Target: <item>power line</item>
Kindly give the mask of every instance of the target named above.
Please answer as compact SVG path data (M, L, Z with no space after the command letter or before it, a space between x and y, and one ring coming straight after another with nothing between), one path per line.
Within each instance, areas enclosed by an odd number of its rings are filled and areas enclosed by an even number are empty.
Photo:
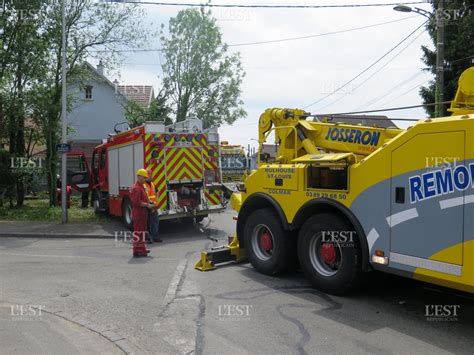
M466 57L455 60L450 62L450 64L455 63L469 59L474 59L474 55L472 55L467 57Z
M401 54L410 46L423 34L424 34L424 31L422 31L414 38L404 47L396 54L381 67L371 75L358 86L353 90L357 89L373 77L383 69L390 63L394 60ZM360 106L356 108L356 110L361 109L368 106L373 104L373 103L378 101L389 95L391 92L406 83L414 79L417 75L421 74L420 70L418 72L407 80L397 85L391 89L385 94L378 97L374 100L370 101L371 102Z
M434 106L440 103L429 103L427 104L415 105L382 109L361 111L346 112L340 113L311 114L307 115L300 115L300 117L310 117L319 118L324 117L353 115L358 114L367 113L382 112L391 111L404 110L423 107ZM258 122L254 122L249 124L239 125L224 125L220 127L238 127L258 125ZM389 118L390 120L395 121L419 121L419 119L397 118ZM367 117L367 119L374 120L381 120L385 121L388 119L383 118L371 117ZM360 119L360 117L343 117L349 119ZM446 101L441 104L446 104L451 103L451 101Z
M216 4L206 3L202 4L194 3L177 3L141 1L115 0L105 0L106 2L115 3L138 4L145 5L168 6L191 7L199 7L222 8L242 8L265 9L313 9L336 8L352 8L375 7L395 6L403 4L404 5L414 5L429 4L425 1L420 1L396 3L386 3L364 4L347 4L325 5L253 5L231 4Z
M308 117L330 116L333 115L345 115L358 114L365 113L384 112L389 111L406 110L408 109L424 107L433 106L440 104L447 104L452 102L450 101L444 101L446 102L436 103L431 103L418 105L406 106L390 108L380 109L375 110L357 111L353 112L333 113L323 114L309 115Z
M365 73L373 67L387 56L397 48L404 42L409 38L416 32L418 31L418 29L425 25L427 21L425 21L408 35L399 42L387 52L366 68L354 77L338 88L332 92L320 99L315 101L307 106L303 107L305 109L314 105L322 101L331 96L345 87L354 81Z
M385 63L368 77L357 86L350 91L353 92L358 89L371 79L377 74L381 71L401 54L412 44L425 32L420 32L417 36L404 47L397 53ZM319 109L321 110L338 102L344 98L347 94L347 93L342 96L334 101L328 104Z
M414 79L415 78L423 72L417 72L415 75L404 81L400 83L391 89L384 95L383 95L379 97L374 101L373 99L369 104L366 105L377 103L375 102L379 101L390 94L395 90ZM428 79L410 88L399 95L381 104L381 106L384 106L388 104L393 102L399 98L404 96L410 92L420 87L431 80L432 79ZM474 58L474 56L471 56L463 58L450 62L453 63L464 60Z
M370 28L376 27L408 20L419 16L417 15L415 16L405 17L401 19L394 20L363 26L351 28L335 31L317 34L295 37L254 42L241 43L226 45L229 47L235 47L255 45L283 42L305 39L312 38L327 36L337 34L350 32ZM115 50L115 52L160 52L163 50L161 48L155 49L139 49L133 49ZM113 50L93 50L89 52L108 52ZM149 65L154 65L152 64L146 64Z
M431 80L432 79L428 79L413 87L412 87L401 94L392 99L388 101L387 101L380 106L382 106L386 105L396 100L401 97L402 97L412 91L418 88Z
M389 120L394 121L413 121L411 122L419 121L419 119L398 118L388 118ZM367 117L366 119L373 121L387 121L387 118L377 117ZM360 117L352 117L345 115L340 115L345 119L352 119L359 120L362 118ZM327 116L327 118L331 118L331 120L336 119L338 118L339 114L332 114ZM325 115L323 115L316 115L316 117L321 117Z
M380 101L387 96L391 94L396 90L401 87L413 80L423 73L422 71L418 71L413 75L409 77L409 78L402 81L392 87L383 94L355 108L356 111L365 107L369 107Z
M419 16L417 15L415 16L411 16L407 18L395 20L369 25L358 27L342 30L311 35L296 37L281 39L263 41L244 43L227 45L229 47L246 46L282 42L298 40L310 38L320 37L330 35L343 33L355 31L384 25L398 22L413 18Z

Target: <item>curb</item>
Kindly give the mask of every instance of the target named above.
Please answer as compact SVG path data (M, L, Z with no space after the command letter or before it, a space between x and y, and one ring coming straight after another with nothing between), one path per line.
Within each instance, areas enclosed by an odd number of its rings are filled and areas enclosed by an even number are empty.
M64 234L58 233L44 233L38 232L40 233L32 232L31 233L25 232L8 232L6 233L0 233L0 238L31 238L54 239L60 239L58 238L65 239L114 239L114 236L110 234L78 234L62 233Z

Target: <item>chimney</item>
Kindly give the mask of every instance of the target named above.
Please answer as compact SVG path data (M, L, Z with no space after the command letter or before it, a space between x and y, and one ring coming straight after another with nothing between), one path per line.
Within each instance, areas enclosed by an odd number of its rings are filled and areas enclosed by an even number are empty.
M97 71L100 75L104 75L104 67L101 59L99 63L97 66Z

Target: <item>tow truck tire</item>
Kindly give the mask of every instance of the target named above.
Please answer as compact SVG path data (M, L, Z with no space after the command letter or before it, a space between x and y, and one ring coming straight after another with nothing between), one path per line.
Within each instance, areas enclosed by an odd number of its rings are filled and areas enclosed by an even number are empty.
M281 222L277 214L271 209L260 209L253 212L248 218L245 224L244 231L244 241L249 260L254 268L260 273L268 275L274 275L294 269L296 262L296 241L292 239L290 234L283 229Z
M125 227L130 230L133 230L132 209L132 206L131 201L127 198L125 198L122 204L122 221Z
M298 241L298 255L300 264L306 276L315 288L328 293L337 295L346 293L355 287L359 282L362 276L361 263L361 255L356 235L351 226L342 219L335 215L327 213L322 214L318 214L308 219L301 228ZM343 232L347 233L333 233L332 232Z

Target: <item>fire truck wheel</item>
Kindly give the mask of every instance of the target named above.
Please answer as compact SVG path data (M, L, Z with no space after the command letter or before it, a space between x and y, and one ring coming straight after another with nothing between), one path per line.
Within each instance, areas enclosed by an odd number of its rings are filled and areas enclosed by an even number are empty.
M127 198L125 198L122 204L122 220L125 227L130 230L133 230L132 211L132 206L131 201Z
M107 195L106 195L99 190L97 189L92 191L92 205L93 209L96 214L102 214L100 213L107 215L108 211L106 205Z
M92 201L93 209L96 214L99 214L100 212L100 192L96 190L93 190L92 193Z
M278 216L272 209L260 209L253 212L248 218L245 224L244 231L244 240L249 259L253 267L261 273L269 275L275 275L286 271L290 271L295 265L296 261L296 240L292 239L290 234L283 229Z
M360 263L361 257L356 234L351 226L350 226L339 217L328 213L316 215L308 219L300 230L298 242L298 251L299 261L306 276L315 288L331 294L342 294L355 287L361 278L362 272Z

